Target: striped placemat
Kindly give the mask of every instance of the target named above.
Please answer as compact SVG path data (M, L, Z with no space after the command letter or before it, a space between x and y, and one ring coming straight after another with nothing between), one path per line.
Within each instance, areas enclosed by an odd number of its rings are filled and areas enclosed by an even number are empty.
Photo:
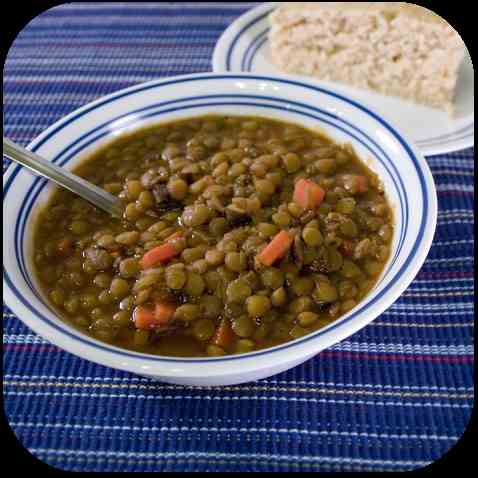
M392 471L417 469L439 458L457 442L469 422L473 401L473 322L474 316L473 209L474 149L428 158L437 185L439 202L438 228L429 256L417 278L394 306L364 329L297 368L268 379L239 386L198 388L167 385L100 366L67 354L35 335L4 306L4 396L6 416L18 439L34 456L58 468L77 471ZM257 3L72 3L54 7L36 18L19 34L9 53L4 72L5 135L24 145L59 118L87 102L124 87L160 77L211 70L211 56L217 38L235 18Z

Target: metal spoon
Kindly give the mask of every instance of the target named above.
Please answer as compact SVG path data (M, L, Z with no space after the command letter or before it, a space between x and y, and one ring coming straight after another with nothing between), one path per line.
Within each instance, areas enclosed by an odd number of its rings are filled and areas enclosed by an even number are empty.
M46 178L71 191L114 217L121 218L123 211L123 206L121 202L118 198L95 185L72 173L56 165L49 161L4 137L3 140L3 155L29 169L35 173Z

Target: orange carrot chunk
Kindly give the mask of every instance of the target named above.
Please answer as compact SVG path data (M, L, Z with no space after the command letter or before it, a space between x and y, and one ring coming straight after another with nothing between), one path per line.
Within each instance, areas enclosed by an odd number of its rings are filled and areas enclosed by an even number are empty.
M183 237L182 231L177 231L165 239L164 243L156 247L145 253L143 257L140 262L141 268L146 269L152 267L159 263L167 262L172 258L179 254L179 252L176 248L174 244L176 240Z
M368 180L366 176L357 176L357 180L358 190L360 193L364 193L368 191Z
M158 325L165 325L173 318L176 308L174 305L165 303L156 303L154 313L156 321Z
M307 197L308 181L304 179L300 179L300 180L296 182L294 189L293 199L295 203L305 208L308 200Z
M133 318L136 329L150 330L154 328L158 325L156 319L154 311L146 307L142 306L137 306L134 311Z
M173 244L166 242L152 249L145 253L140 262L141 268L146 269L151 268L159 263L163 263L168 261L172 258L179 254L179 251L175 248Z
M267 266L271 266L276 260L284 256L287 252L291 246L293 241L293 237L289 233L285 231L280 231L264 249L259 253L257 257L259 261L263 264Z
M325 191L318 185L313 181L304 179L300 179L295 185L293 198L294 202L300 206L304 209L311 209L318 208L322 202L325 195Z
M229 319L223 318L216 331L216 333L213 339L214 344L223 348L228 348L232 343L234 336L230 323Z
M133 318L135 326L138 329L149 330L166 325L167 325L174 315L176 308L174 305L165 303L156 303L154 309L143 306L137 306L134 311Z
M343 184L345 189L351 194L364 193L368 191L368 180L367 176L347 174L343 176Z

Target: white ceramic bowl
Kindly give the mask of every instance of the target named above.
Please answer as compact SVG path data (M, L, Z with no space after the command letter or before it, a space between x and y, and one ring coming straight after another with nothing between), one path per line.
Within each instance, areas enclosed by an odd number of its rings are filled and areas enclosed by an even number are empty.
M82 334L59 319L44 300L33 276L30 262L32 230L35 212L51 193L52 187L44 180L13 164L4 176L4 219L3 246L4 268L4 295L6 303L25 324L52 343L72 353L94 362L172 383L200 385L221 385L241 383L270 376L299 364L359 330L387 309L401 294L415 277L429 251L436 226L437 204L434 182L424 158L399 131L363 104L329 90L285 76L279 77L256 76L245 74L198 74L144 83L115 93L82 107L53 125L30 144L29 148L69 169L94 150L122 132L150 124L212 113L265 116L320 129L336 141L352 143L359 156L380 176L395 213L396 228L390 261L373 291L351 311L325 328L301 338L270 349L234 356L193 359L155 356L119 349Z

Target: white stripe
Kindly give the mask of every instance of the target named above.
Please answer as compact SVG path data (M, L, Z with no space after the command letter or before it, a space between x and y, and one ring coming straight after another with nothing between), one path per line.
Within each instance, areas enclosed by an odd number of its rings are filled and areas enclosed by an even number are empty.
M464 256L462 257L442 258L430 259L426 259L426 263L428 264L437 263L444 263L463 262L467 262L475 260L473 256Z
M430 288L422 287L418 284L414 285L413 284L406 290L410 291L411 290L419 292L439 292L462 291L468 291L473 292L474 290L473 284L469 284L471 285L469 287L465 286L447 287L440 287Z
M454 345L440 345L442 346L432 345L405 344L395 343L397 344L376 343L364 343L345 341L343 341L331 347L330 350L348 351L370 353L386 353L409 354L419 355L424 354L429 355L473 355L474 351L474 346L472 345L467 346L461 345L456 346Z
M261 396L220 396L198 395L164 395L158 396L154 395L134 394L89 393L69 392L34 392L12 391L5 391L4 395L16 396L53 397L70 397L93 398L122 398L142 400L200 400L223 401L268 401L318 403L332 404L351 405L389 406L426 408L430 407L461 408L467 409L472 408L472 404L461 404L439 403L428 402L422 403L394 402L368 401L348 399L342 400L289 397Z
M438 214L438 218L474 218L474 212L470 210L471 211L442 211L442 212Z
M435 435L397 434L357 432L341 432L333 430L327 431L310 430L304 429L270 428L220 427L198 427L194 426L190 427L184 426L180 427L132 426L120 426L77 424L60 423L12 422L8 423L14 427L37 428L58 428L63 429L74 428L72 429L110 430L156 432L167 432L171 433L182 432L231 433L264 433L297 434L311 436L333 436L356 437L399 439L440 440L458 440L458 436Z
M430 324L408 323L404 323L382 322L374 321L367 325L370 326L400 327L413 328L454 328L461 327L465 328L474 327L474 322L466 323L462 323L452 324L454 323L446 324Z
M452 190L467 192L474 192L474 187L473 185L469 185L457 184L449 183L451 184L440 184L435 187L439 191L454 191Z
M223 458L240 458L249 459L254 458L266 460L304 461L311 462L320 461L338 463L351 462L355 463L399 466L404 465L427 465L429 461L379 460L345 457L339 457L295 455L269 454L247 453L226 453L214 451L212 452L181 452L177 451L171 452L130 452L89 450L70 450L35 448L29 448L29 451L35 454L58 455L75 456L80 455L96 457L101 456L138 458L139 457L163 458L167 457L176 458L182 456L192 458L200 457Z
M5 128L7 128L11 131L16 134L21 133L25 134L25 131L32 130L40 130L45 129L55 121L59 120L63 115L59 113L51 117L49 121L47 121L43 127L40 123L36 124L29 124L30 128L22 122L18 123L18 124L14 121L10 122L7 120L5 124ZM24 121L29 121L33 123L36 122L32 117L32 119ZM66 113L64 115L70 112L69 111Z
M391 309L407 309L418 310L423 309L427 311L433 310L437 310L439 311L445 309L450 309L451 312L455 311L455 309L473 309L474 305L471 301L470 303L455 303L433 304L400 304L396 303L391 306Z
M468 355L473 354L474 348L472 345L468 346L462 345L456 346L452 345L448 346L442 345L443 346L412 344L399 344L401 343L392 344L367 342L363 343L347 341L343 341L331 347L330 350L351 351L357 352L380 353L424 354L443 355ZM49 342L33 334L20 335L10 334L3 334L3 342L6 344L48 344Z
M157 384L117 383L91 383L93 382L80 383L70 382L64 383L56 381L45 382L4 380L4 384L8 387L26 387L33 388L37 387L78 388L128 389L165 390L224 391L255 392L259 391L266 392L307 393L330 395L358 395L388 397L393 397L421 399L429 398L460 399L471 399L475 396L472 394L432 392L407 392L403 390L396 391L374 390L340 390L312 387L279 386L269 385L263 386L258 381L256 385L224 386L218 387L204 386L200 387L192 386L164 385Z
M429 293L426 292L422 293L419 289L415 289L416 292L407 291L403 293L403 297L419 297L428 298L451 297L455 297L474 296L474 292L472 291L451 292Z
M43 114L41 113L33 113L29 114L19 113L13 113L8 115L7 122L8 126L12 126L16 124L16 122L10 120L13 118L20 120L25 120L34 119L38 120L38 124L51 124L58 116L63 113L56 114L48 113ZM41 122L39 119L43 118L47 121Z
M69 93L65 94L51 93L26 93L28 94L20 93L5 93L5 101L13 102L17 101L21 103L25 101L36 102L46 105L51 104L63 104L69 102L83 102L98 97L99 95L92 93Z
M438 216L461 215L474 216L474 212L473 210L465 209L455 209L453 210L446 210L438 211Z
M426 306L423 308L426 310L415 310L413 305L409 308L413 311L411 312L402 312L396 311L389 309L382 314L385 316L396 316L410 318L410 314L420 315L425 317L430 316L461 316L474 316L474 309L468 311L464 310L460 311L454 311L452 310L444 312L436 311L428 311ZM392 307L398 307L398 304L396 304Z
M31 334L17 334L19 335L11 334L3 334L3 343L6 344L49 344L51 343L38 336Z
M290 385L311 385L320 387L324 386L350 388L383 389L412 390L422 390L426 391L430 390L453 391L473 391L475 387L463 387L463 386L448 388L450 387L428 385L420 386L381 384L357 383L332 382L293 380L262 379L255 383L264 383ZM4 379L16 379L33 380L40 379L63 380L106 381L121 382L132 382L153 383L157 386L161 386L155 380L143 377L132 376L116 377L71 376L39 375L4 374ZM171 385L177 389L189 388L198 389L222 390L222 387L190 387L183 385Z
M423 279L419 277L416 277L412 283L412 286L414 283L421 284L433 284L438 283L443 284L443 282L449 283L460 282L470 282L474 283L474 278L472 277L456 278L450 278L442 279L444 278L434 279Z
M474 224L474 219L472 218L464 218L466 219L454 217L449 217L451 218L439 218L437 222L437 226L451 225L456 224Z
M446 391L450 390L455 391L472 391L475 387L454 387L450 388L441 386L433 386L429 385L423 386L398 385L382 384L356 383L332 382L291 380L261 379L257 383L283 384L324 386L339 387L364 388L419 390L441 390ZM5 374L3 378L10 379L17 379L32 380L41 379L64 380L106 381L137 382L150 383L159 384L153 379L135 376L111 377L82 376L46 375L31 375ZM222 389L222 387L191 387L195 389ZM173 387L179 389L188 388L188 386L180 385L173 385Z
M472 156L468 159L461 159L453 158L448 160L446 159L438 159L426 158L430 164L432 168L439 167L450 167L454 168L459 167L466 167L474 170L474 162Z
M475 240L473 239L465 239L461 240L441 241L437 241L432 243L432 247L435 246L444 246L457 245L470 244L474 244Z

